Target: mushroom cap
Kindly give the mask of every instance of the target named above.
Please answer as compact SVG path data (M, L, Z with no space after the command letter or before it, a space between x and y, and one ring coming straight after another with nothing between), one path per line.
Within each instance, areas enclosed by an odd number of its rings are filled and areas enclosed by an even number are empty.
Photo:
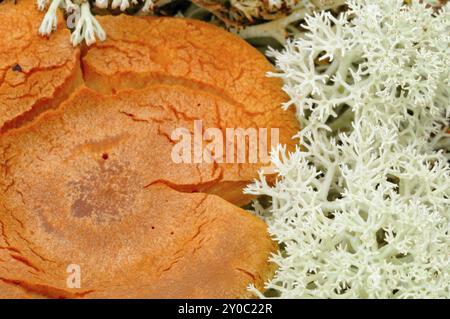
M26 1L19 1L15 4L9 1L0 4L0 132L18 126L44 111L57 105L66 98L81 82L81 74L79 50L72 47L68 40L70 33L64 26L64 19L62 14L58 13L58 30L49 38L43 38L37 33L43 16L34 6L34 1Z
M220 97L227 103L218 109L221 116L216 126L234 128L265 128L269 131L273 128L279 128L279 143L287 145L287 149L293 149L297 142L292 138L300 129L293 110L284 110L280 107L288 98L281 89L282 81L278 78L268 78L266 73L274 71L273 67L261 53L242 39L213 25L195 20L175 18L135 17L122 15L118 16L102 16L97 18L109 36L106 41L97 43L87 48L83 55L82 62L85 82L88 87L109 94L128 89L140 89L156 83L172 85L179 85ZM204 186L201 190L218 195L238 205L244 205L252 198L242 194L242 189L258 176L257 170L269 164L260 162L253 164L247 163L217 164L224 172L220 180L213 184ZM245 126L239 126L241 119L245 119ZM234 109L227 106L233 105Z
M293 113L279 108L287 97L282 93L280 80L265 76L273 68L259 52L240 39L208 24L184 19L119 17L98 17L108 36L108 40L83 49L81 58L77 51L57 42L48 63L67 58L66 62L48 68L59 71L46 79L47 64L38 59L37 69L25 77L24 95L34 97L29 101L14 93L4 102L17 112L5 119L0 139L0 297L103 298L225 298L250 297L247 288L251 282L260 289L273 272L275 267L267 261L277 246L269 237L264 222L236 206L250 201L241 188L252 181L265 163L225 163L219 162L175 163L172 154L176 142L172 134L176 128L187 128L192 138L194 121L201 120L204 129L216 128L225 135L226 128L279 128L281 142L291 148L296 144L291 138L299 129ZM67 283L69 265L79 265L81 272L81 289L69 289ZM40 88L42 77L50 88L44 97L33 93L35 85ZM59 36L52 35L49 39L35 40L42 47ZM27 52L25 48L15 53L18 59L25 59ZM59 79L68 85L54 84Z
M135 92L122 92L116 95L104 95L86 88L80 90L56 110L44 114L36 123L5 133L0 142L0 161L4 169L1 181L0 214L1 225L0 248L0 260L8 262L7 270L0 266L0 280L7 284L15 281L26 293L52 297L87 297L192 298L241 297L247 295L246 288L251 282L260 287L274 269L267 261L276 246L269 237L262 221L219 197L202 193L181 192L157 181L175 179L194 184L214 176L202 176L207 170L200 170L193 165L184 165L181 171L170 159L171 142L167 138L159 120L166 118L177 121L174 110L181 112L204 112L201 108L188 110L188 106L200 104L212 110L215 98L186 88L162 85ZM66 288L66 267L71 264L80 265L82 273L82 289L76 294Z

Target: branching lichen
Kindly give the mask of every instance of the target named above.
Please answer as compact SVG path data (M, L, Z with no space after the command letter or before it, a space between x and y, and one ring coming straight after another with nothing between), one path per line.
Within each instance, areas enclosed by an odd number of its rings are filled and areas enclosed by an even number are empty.
M60 6L68 15L74 15L75 21L74 29L71 37L72 43L75 46L79 44L84 40L88 46L93 43L98 39L103 42L106 38L106 34L94 16L91 12L91 3L87 0L63 0L51 0L39 30L39 33L44 36L50 35L57 27L57 10ZM104 9L110 5L112 9L119 9L123 11L127 10L131 5L136 5L143 2L143 11L148 11L153 8L154 2L151 0L95 0L93 2L96 7ZM39 10L44 11L48 5L48 0L37 0L37 6Z
M284 79L284 89L291 98L284 107L295 106L303 128L298 135L302 147L289 155L281 148L271 156L279 178L275 185L269 185L263 177L246 189L250 194L271 196L272 204L267 210L256 202L255 210L266 219L271 235L283 248L272 260L279 266L276 275L266 286L282 297L295 298L315 297L324 298L450 298L450 167L448 159L450 107L450 5L445 6L438 12L414 0L409 6L398 0L348 0L349 10L337 17L323 11L307 18L304 27L308 31L303 37L290 41L283 52L270 51L280 72L271 75Z
M72 0L52 0L49 6L39 29L39 33L44 36L49 36L57 27L58 22L57 19L57 11L61 6L67 13L75 16L75 23L74 30L71 37L72 43L75 46L79 44L84 40L89 45L95 42L97 37L101 41L105 40L106 36L104 31L96 19L92 14L89 2L85 0L75 0L73 3ZM37 5L39 10L45 10L47 5L48 0L37 0Z
M75 46L79 44L84 40L88 46L89 45L96 42L96 36L102 41L106 39L106 35L104 31L98 22L92 14L90 10L89 3L86 2L81 4L80 11L80 17L76 20L76 25L71 37L72 43Z
M89 44L93 43L96 39L103 40L105 35L101 27L91 13L91 9L102 14L125 12L130 14L143 15L158 14L165 15L165 7L181 8L179 11L173 11L169 15L189 17L200 17L224 27L245 39L271 39L279 44L284 44L287 37L291 35L298 35L300 31L296 25L304 19L306 13L311 13L315 10L334 10L342 6L345 0L272 0L268 1L258 0L190 0L191 4L185 9L186 5L174 5L175 0L72 0L36 0L38 9L42 11L47 10L46 14L39 31L43 36L48 36L57 27L57 9L60 7L64 9L67 15L75 16L75 21L83 20L82 27L92 25L94 29L93 36L89 38ZM78 29L74 46L85 40L84 36L93 35L87 30L80 33ZM77 29L75 25L67 25L72 29Z

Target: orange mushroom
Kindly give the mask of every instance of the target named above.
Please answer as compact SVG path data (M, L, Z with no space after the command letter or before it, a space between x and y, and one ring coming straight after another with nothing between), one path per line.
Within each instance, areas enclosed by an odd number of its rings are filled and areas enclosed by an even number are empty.
M221 123L216 124L221 127L262 128L279 128L280 142L292 149L296 143L291 137L299 130L299 125L292 110L284 111L280 105L288 99L281 89L282 84L280 79L267 77L267 73L274 69L264 56L243 40L210 24L188 19L144 17L139 18L122 15L117 17L105 16L97 17L108 36L107 41L94 44L85 50L82 60L85 81L87 86L104 93L114 93L124 89L139 89L157 83L183 86L219 97L230 105L234 105L235 113L228 111L228 106L219 108ZM246 163L242 165L238 163L217 165L223 169L223 175L216 183L202 186L201 190L216 194L238 205L242 205L248 202L251 197L242 195L242 189L257 176L257 170L263 166L261 162L255 164Z
M0 269L0 281L22 287L26 293L52 297L74 297L78 295L66 289L66 266L72 264L80 265L83 272L82 294L91 297L241 297L247 295L246 288L250 282L261 287L273 269L266 261L275 248L266 232L264 222L214 195L181 193L155 181L173 179L173 183L197 184L203 180L214 179L213 169L200 169L194 165L184 165L182 170L169 158L172 145L165 134L160 121L177 123L172 107L181 112L200 103L204 107L191 110L193 117L206 111L213 113L214 97L186 88L174 86L154 86L144 90L124 92L114 96L106 96L88 89L80 90L56 110L45 114L35 123L6 133L0 140L0 162L4 167L0 198L2 229L0 259L8 264ZM133 119L128 114L136 114L140 120ZM222 102L221 106L233 107Z
M0 132L10 128L18 126L46 110L56 106L68 96L82 81L79 54L79 49L74 49L68 40L70 32L63 28L64 19L60 13L58 17L59 25L58 30L49 38L42 38L38 33L39 26L43 15L36 10L32 1L27 0L14 3L8 1L0 4Z
M77 51L69 50L61 56L75 55L74 68L66 89L49 94L47 107L33 106L31 113L27 111L29 101L12 94L15 116L6 117L0 141L0 298L224 298L251 297L246 288L252 283L259 288L273 274L274 266L268 261L277 246L269 237L264 222L234 205L246 203L250 199L242 194L242 187L252 180L264 163L224 163L220 162L176 163L173 159L174 140L172 133L178 128L191 129L194 121L201 120L204 128L215 128L222 132L229 128L280 128L280 142L293 146L292 136L298 129L294 115L279 108L285 98L279 81L264 77L271 67L261 54L239 39L219 29L200 22L165 18L119 17L99 17L109 37L107 41L84 49L81 60L85 85L72 91L80 82L76 75ZM79 267L82 282L79 288L69 286L67 269L72 265ZM42 99L37 97L32 104L37 106Z

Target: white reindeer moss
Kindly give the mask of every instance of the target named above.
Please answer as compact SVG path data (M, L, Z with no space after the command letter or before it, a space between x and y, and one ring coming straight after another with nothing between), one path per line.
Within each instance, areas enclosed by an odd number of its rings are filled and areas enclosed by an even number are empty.
M266 219L271 234L282 248L272 259L279 267L275 277L266 285L281 297L294 298L450 298L450 192L449 139L448 128L450 116L450 5L445 6L438 13L415 0L409 6L398 0L348 0L349 11L336 18L325 12L307 18L305 27L309 32L303 37L289 42L283 52L270 52L275 59L279 72L271 75L284 79L284 89L291 99L284 107L295 106L304 129L298 134L302 147L289 155L281 148L271 157L280 177L274 186L268 185L263 177L247 188L248 193L272 197L271 207L265 209L255 202L255 210ZM257 294L262 297L261 293L251 288Z

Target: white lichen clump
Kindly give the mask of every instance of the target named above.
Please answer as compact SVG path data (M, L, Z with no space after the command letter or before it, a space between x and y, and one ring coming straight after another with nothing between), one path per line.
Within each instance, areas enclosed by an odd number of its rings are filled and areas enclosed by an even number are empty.
M71 36L72 44L75 46L80 44L84 39L87 45L89 45L95 42L97 38L103 42L106 38L106 34L92 13L89 2L85 0L64 0L52 0L49 6L39 29L39 33L43 36L49 36L57 27L57 12L58 8L62 8L68 13L69 17L67 21L68 27L73 27L74 31ZM48 0L37 0L38 9L44 11L47 6ZM69 25L73 23L75 25Z
M92 14L90 10L89 3L86 2L81 4L80 10L80 16L76 19L75 28L71 36L72 44L75 46L79 44L85 39L86 44L90 45L96 42L96 36L102 41L106 40L106 35L104 31L98 22Z
M345 0L191 0L191 4L187 9L178 11L175 16L194 17L199 15L204 17L206 11L214 16L211 21L221 20L224 27L245 39L271 38L283 45L287 37L292 34L296 34L300 32L295 26L308 14L315 10L336 9L343 4ZM106 34L90 10L95 7L106 12L110 10L118 10L139 15L151 15L156 10L176 1L173 0L47 0L36 0L38 9L47 12L39 29L39 33L43 36L48 36L58 27L57 12L59 8L63 9L68 17L66 23L68 28L77 32L72 37L72 42L75 47L84 41L89 45L98 40L102 41L106 39Z
M58 8L62 8L72 19L69 18L67 22L69 28L74 29L71 39L74 46L78 45L84 41L88 45L95 43L97 39L103 42L106 38L106 34L92 13L90 3L86 0L51 0L50 4L47 8L49 0L37 0L37 8L42 11L48 8L38 32L43 36L49 36L57 27L57 12ZM135 5L142 1L143 5L142 11L147 12L152 10L154 4L153 0L96 0L94 3L96 7L103 9L110 7L113 9L119 9L123 11L127 10L131 5ZM72 23L75 25L70 25Z
M271 157L280 177L274 186L268 185L263 177L246 189L248 193L272 197L271 207L265 209L256 202L254 209L267 220L270 233L280 245L280 252L272 258L278 267L275 277L265 286L283 298L450 298L450 168L449 164L450 74L450 6L446 5L437 12L418 1L412 1L409 6L398 0L348 0L349 11L336 18L326 11L307 18L305 27L308 31L304 37L289 42L283 52L271 51L280 72L272 75L284 79L284 89L291 99L284 107L295 106L303 127L298 136L302 147L287 155L282 148ZM261 293L252 288L255 293L262 297Z

